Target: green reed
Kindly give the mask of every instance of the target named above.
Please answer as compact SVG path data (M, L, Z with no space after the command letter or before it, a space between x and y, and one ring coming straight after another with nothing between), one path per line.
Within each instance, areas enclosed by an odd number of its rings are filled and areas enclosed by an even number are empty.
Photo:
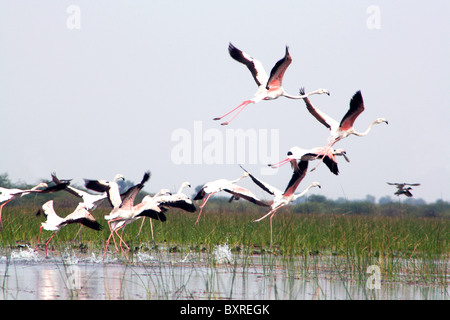
M449 235L450 219L443 217L430 218L411 216L404 214L396 216L366 215L353 215L333 213L306 213L296 214L284 207L276 213L273 219L273 244L270 248L270 236L269 217L257 223L251 222L265 213L259 208L246 206L241 204L233 206L231 211L213 202L210 207L206 207L198 224L194 225L198 213L188 213L177 210L170 210L167 214L167 222L153 221L154 244L151 240L150 220L146 219L141 234L136 237L141 224L140 220L127 226L124 231L123 237L133 251L140 250L150 250L155 247L165 247L172 252L211 252L216 245L226 243L236 252L243 254L271 254L285 256L300 256L302 265L297 267L301 272L310 273L312 267L317 266L314 257L320 256L335 257L330 263L335 267L357 274L362 279L366 278L366 270L369 265L376 264L382 269L383 274L394 279L398 274L412 274L411 281L442 282L448 281ZM0 247L13 247L21 244L36 245L40 225L45 218L35 216L36 207L20 206L5 207L3 213L3 229L0 233ZM82 229L81 238L72 243L79 229L79 225L71 225L64 227L53 239L48 250L57 249L69 243L85 250L103 250L106 239L109 235L108 225L102 217L110 211L106 208L100 208L92 213L103 226L103 230L99 232L86 228ZM43 229L40 242L42 246L52 233ZM58 208L57 212L62 216L69 214L72 208Z

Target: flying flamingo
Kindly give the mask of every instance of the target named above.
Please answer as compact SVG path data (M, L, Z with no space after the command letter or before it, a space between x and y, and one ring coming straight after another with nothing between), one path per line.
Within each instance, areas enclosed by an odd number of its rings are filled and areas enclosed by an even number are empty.
M105 256L111 236L112 236L117 250L117 245L114 236L114 231L120 239L120 246L123 252L122 242L126 244L117 232L127 224L135 221L134 202L135 199L140 190L144 187L144 185L150 178L150 172L146 171L141 181L141 182L128 189L123 195L123 200L120 201L120 205L114 207L110 213L103 218L108 221L108 225L110 230L110 235L107 240L104 254ZM118 192L118 186L116 191ZM120 197L120 193L118 196Z
M107 192L109 202L113 208L119 207L122 201L119 189L117 182L119 180L126 180L122 174L117 174L112 181L102 180L91 180L85 179L85 187L92 190L103 193L103 192Z
M53 235L50 238L45 245L46 258L47 256L47 248L49 243L55 235L62 227L66 225L75 223L79 223L97 231L101 229L101 226L90 213L86 208L84 204L80 203L73 212L64 218L57 215L54 209L53 204L53 200L50 200L43 205L39 210L37 214L39 216L42 212L47 218L47 220L41 224L38 237L36 248L35 250L37 250L39 243L41 231L43 228L48 231L54 231Z
M193 200L200 200L204 199L202 204L200 207L200 212L196 221L194 225L198 223L203 209L210 197L214 194L221 191L225 191L232 194L237 197L242 198L256 204L260 206L267 206L269 205L260 200L249 190L243 187L234 184L244 178L249 176L249 172L243 172L245 173L235 180L220 179L213 181L205 183L194 198Z
M399 196L402 194L403 194L408 197L412 197L414 195L409 191L413 189L410 187L406 187L405 189L405 186L418 186L421 184L417 183L392 183L388 182L386 183L390 185L394 185L397 187L397 191L394 194L398 196Z
M195 212L196 208L191 199L187 195L182 192L185 187L192 187L188 181L183 182L178 190L176 194L171 194L168 189L162 189L159 193L152 197L150 195L145 197L149 197L143 201L149 200L154 201L155 206L161 210L164 210L165 207L173 207L181 209L188 212ZM141 224L140 228L136 236L137 238L140 234L145 221L145 217L144 217ZM153 231L152 221L150 219L152 236L152 240L154 240Z
M352 134L358 136L364 136L368 134L373 125L383 123L389 124L387 120L383 118L378 118L369 125L365 132L359 132L355 130L353 126L356 119L365 109L361 91L357 91L350 101L350 105L349 109L342 119L340 123L335 120L324 113L317 108L313 106L308 97L303 99L309 112L321 123L330 130L329 145L327 146L331 147L338 141ZM301 87L300 94L304 94L305 90Z
M311 161L317 159L322 159L331 172L338 176L339 172L338 167L336 156L343 156L348 163L350 160L346 155L346 151L343 149L334 149L326 147L317 147L310 149L304 149L297 146L293 146L287 153L287 158L275 164L269 164L269 166L273 168L277 168L289 162L290 162L292 167L296 170L298 170L298 165L297 161L303 160L304 161Z
M92 211L96 209L99 204L105 200L108 196L106 192L99 194L92 194L78 189L68 185L64 190L73 195L81 199L83 203L87 210ZM65 182L69 182L72 181L67 179L62 181L56 177L56 173L52 173L51 175L54 183L59 184ZM83 225L81 225L79 230L75 236L74 241L78 236L82 229Z
M0 187L0 232L3 226L1 217L3 208L6 204L15 199L22 197L31 193L50 193L54 192L59 191L67 187L68 183L64 183L58 184L54 186L48 187L47 183L42 182L30 189L26 189L24 190L15 188L7 189L9 188ZM44 188L46 189L39 189Z
M214 118L214 120L220 120L238 109L240 110L228 121L220 124L227 125L250 103L257 103L263 100L272 100L282 96L292 99L301 99L314 94L321 94L325 93L329 95L328 89L321 89L299 96L293 96L285 92L282 86L283 77L286 70L291 63L292 59L286 46L285 56L277 62L272 69L269 78L267 75L260 61L258 61L229 43L228 51L231 57L237 61L246 65L252 74L255 81L258 86L258 90L257 91L252 99L243 101L240 105L220 117Z
M307 171L309 161L305 161L301 160L298 164L298 170L294 170L291 179L288 184L286 189L284 192L258 179L241 167L244 171L248 173L251 179L261 188L273 196L273 201L271 205L271 210L266 214L262 217L252 222L258 222L270 215L270 221L271 241L270 246L272 246L273 239L272 236L272 219L277 210L286 205L297 200L299 198L306 194L311 188L316 187L321 187L319 183L315 182L311 183L308 187L298 194L294 194L298 186L305 176Z

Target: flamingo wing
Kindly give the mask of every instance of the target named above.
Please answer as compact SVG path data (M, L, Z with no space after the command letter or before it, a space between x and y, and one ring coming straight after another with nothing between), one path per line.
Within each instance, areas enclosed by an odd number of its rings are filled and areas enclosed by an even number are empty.
M288 47L286 45L286 50L284 58L280 59L275 65L272 69L267 83L266 85L266 89L270 89L279 88L282 86L282 82L284 74L289 65L291 64L292 60L288 50Z
M249 190L243 187L242 187L235 185L231 185L223 189L225 191L229 193L233 194L234 197L242 198L255 204L261 206L270 206L265 202L264 202L259 199Z
M161 212L151 209L147 209L138 214L137 217L143 217L141 216L152 218L150 219L159 220L165 222L167 218L166 217L163 212L163 211L167 211L165 208L161 208Z
M253 58L244 52L236 48L230 41L228 49L230 56L237 61L247 66L251 73L254 79L258 86L260 86L267 83L268 77L261 62Z
M276 195L274 194L279 190L269 184L260 180L255 177L249 172L241 166L242 169L249 174L249 176L255 184L256 184L262 189L268 193L272 195Z
M306 105L308 111L321 123L326 127L331 130L333 126L337 128L338 124L337 121L321 111L321 110L315 107L310 101L308 97L307 97L303 99ZM301 87L300 92L301 95L305 95L305 89Z
M204 187L202 187L193 199L194 200L201 200L205 197L206 193L204 189Z
M294 170L291 178L288 184L284 193L283 192L283 196L289 196L295 193L296 190L298 186L305 176L307 171L309 161L304 161L302 160L298 162L298 170Z
M354 122L359 115L364 111L364 102L362 96L361 91L357 91L353 96L350 102L350 106L349 109L342 119L340 124L340 128L343 130L347 130L353 127Z

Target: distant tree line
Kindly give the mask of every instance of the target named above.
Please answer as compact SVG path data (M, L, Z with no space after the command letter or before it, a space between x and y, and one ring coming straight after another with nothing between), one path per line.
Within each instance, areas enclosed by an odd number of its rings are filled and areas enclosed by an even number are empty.
M350 200L343 198L339 198L335 200L329 199L322 195L315 195L313 194L299 199L296 204L285 208L285 210L301 214L309 213L363 215L373 215L394 216L405 215L421 217L445 217L450 218L450 203L446 201L439 199L432 203L427 203L423 199L407 198L402 197L397 199L387 196L381 197L376 203L376 198L368 194L364 200ZM75 197L67 192L59 192L50 194L32 194L11 202L8 206L27 204L33 206L40 206L46 201L52 199L61 206L65 206L69 207L76 206L79 200ZM245 211L252 212L259 212L263 209L243 200L229 202L230 196L225 193L216 195L210 199L207 206L210 211L216 210L230 212L234 211L239 212ZM11 182L6 172L0 175L0 187L26 189L34 186L21 181L17 182ZM125 191L136 183L128 181L119 181L121 192ZM138 203L147 193L142 191L136 199ZM198 185L191 197L202 187ZM84 186L74 186L74 187L85 190ZM105 201L102 206L108 207L110 205ZM49 181L42 180L44 183Z

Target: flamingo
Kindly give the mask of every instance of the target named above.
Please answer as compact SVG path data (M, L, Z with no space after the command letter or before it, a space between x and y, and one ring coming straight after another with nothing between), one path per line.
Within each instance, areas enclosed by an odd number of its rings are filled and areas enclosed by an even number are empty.
M108 197L106 191L101 194L92 194L78 189L69 185L65 188L65 192L66 191L82 200L83 201L79 203L83 203L87 210L92 211L96 209L98 205L102 202ZM62 183L62 181L56 177L56 173L51 174L53 182L57 184ZM80 228L75 237L73 241L77 238L82 229L83 225L80 225ZM66 180L64 182L69 182L72 180Z
M91 211L96 209L99 204L105 200L108 196L106 192L104 192L100 194L92 194L87 192L68 185L65 189L67 192L81 199L83 204L85 205L86 209ZM61 180L57 178L56 173L51 174L53 182L54 182L58 184L63 182ZM65 181L71 181L69 180L62 180Z
M176 194L171 194L169 189L162 189L158 194L153 197L149 196L146 200L150 198L155 201L156 208L162 209L166 207L175 207L183 210L189 212L194 212L197 210L191 199L187 195L182 192L185 187L191 187L190 182L185 181L181 185ZM136 236L137 238L140 234L145 221L145 217L144 217L141 224L140 228ZM152 240L154 240L153 231L152 220L150 220L151 224Z
M272 69L269 78L267 75L260 61L257 60L235 47L233 44L229 43L228 50L231 57L237 61L246 65L252 74L255 81L258 86L258 90L257 91L252 99L243 101L240 105L220 117L213 118L216 120L220 120L238 109L240 110L228 121L220 124L223 125L228 125L249 103L257 103L263 100L272 100L282 96L292 99L302 99L314 94L321 94L325 93L329 95L329 91L325 89L321 89L299 96L294 96L285 92L282 86L283 77L286 70L292 61L292 59L289 53L288 47L286 46L285 56L277 62Z
M225 191L232 194L237 197L242 198L260 206L268 206L268 204L260 200L249 190L243 187L234 184L244 178L249 176L249 172L243 172L245 173L235 180L220 179L213 181L205 183L194 198L193 200L200 200L204 199L202 204L200 207L200 212L196 221L194 225L198 223L203 209L210 197L214 194L221 191Z
M398 196L399 196L402 194L406 195L407 197L411 197L414 195L409 191L413 189L410 187L406 187L405 189L405 186L420 186L420 183L392 183L388 182L386 183L390 185L394 185L397 187L397 191L394 194Z
M111 236L113 237L114 243L116 243L113 233L115 232L120 239L120 246L123 253L124 251L122 246L122 242L126 244L118 233L118 230L122 228L127 224L135 221L134 202L135 198L144 185L150 178L150 172L146 171L141 181L141 182L128 189L123 196L123 200L120 201L120 205L114 207L110 213L103 218L108 221L108 225L110 230L110 235L107 240L104 253L105 256ZM118 189L114 188L118 193ZM118 250L117 245L116 246L116 250ZM118 196L120 197L120 193ZM112 225L110 224L115 223Z
M6 204L15 199L22 197L31 193L51 193L62 190L67 187L68 183L61 183L54 186L48 187L48 183L42 182L35 186L30 189L26 189L22 190L22 189L13 188L9 189L9 188L0 187L0 231L2 230L3 226L1 217L3 208ZM39 189L44 188L46 189Z
M272 219L277 210L286 205L297 200L299 198L306 194L311 188L316 187L322 188L318 182L313 182L305 189L301 193L295 194L296 189L305 176L307 171L309 161L300 160L298 164L298 170L294 170L291 179L288 184L284 192L274 187L269 184L258 179L247 171L241 166L244 171L248 173L248 174L255 184L273 196L273 201L270 207L271 209L269 212L260 218L253 221L254 222L258 222L270 215L270 224L271 240L270 245L271 247L273 242L272 231Z
M383 118L378 118L369 125L365 132L359 132L355 130L353 126L356 119L365 109L362 95L360 90L355 93L350 101L350 105L349 109L342 119L340 123L339 123L334 119L324 113L317 108L313 106L308 97L303 99L309 112L321 123L330 130L329 145L327 146L331 147L338 141L352 134L358 136L364 136L369 133L373 125L383 123L389 124L387 120ZM300 94L304 94L305 90L301 87Z
M277 168L289 162L295 170L298 170L298 165L297 161L301 160L306 161L311 161L317 159L323 159L323 161L327 166L331 172L338 176L339 172L338 167L336 156L343 156L347 162L350 162L349 158L346 155L346 151L343 149L334 149L326 147L317 147L310 149L304 149L297 146L293 146L287 153L287 158L275 164L269 164L269 166L273 168Z
M53 200L50 200L41 207L37 213L39 216L42 212L47 218L47 220L41 224L38 237L36 248L35 250L37 250L39 243L41 233L42 229L49 231L55 231L47 242L46 241L45 247L46 257L48 257L47 252L47 248L49 243L55 235L62 227L66 225L75 223L79 223L88 227L95 230L101 230L101 226L95 219L87 209L83 203L80 203L73 212L64 218L57 215L54 209Z
M122 174L117 174L112 181L102 180L91 180L85 179L85 187L92 190L103 193L103 192L107 192L108 200L113 208L119 207L122 202L118 184L117 183L118 180L126 180Z

